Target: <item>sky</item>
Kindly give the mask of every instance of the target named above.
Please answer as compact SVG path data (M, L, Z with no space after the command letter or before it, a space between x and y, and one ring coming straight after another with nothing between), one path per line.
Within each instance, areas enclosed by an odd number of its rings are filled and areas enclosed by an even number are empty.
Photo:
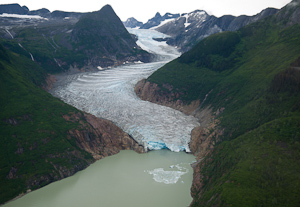
M223 15L230 14L236 16L244 14L247 15L254 15L266 8L271 7L280 9L292 0L217 0L182 0L176 1L172 0L148 0L144 1L138 0L81 0L77 1L71 0L50 0L46 1L42 0L0 0L0 4L6 4L17 3L22 6L26 6L31 10L35 10L43 8L47 8L51 11L58 10L66 11L85 12L97 11L107 4L111 5L116 13L123 22L128 18L133 17L139 21L146 22L158 12L163 16L166 12L175 13L187 13L198 9L203 10L212 15L219 17Z

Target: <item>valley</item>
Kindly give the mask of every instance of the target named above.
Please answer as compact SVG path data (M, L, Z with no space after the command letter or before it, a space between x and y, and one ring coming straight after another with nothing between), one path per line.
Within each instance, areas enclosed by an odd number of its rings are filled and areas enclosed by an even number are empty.
M91 178L99 181L88 194L101 193L105 198L99 200L86 197L85 205L96 206L102 201L117 206L122 204L130 206L262 206L298 206L299 202L300 93L300 0L294 0L281 9L268 8L253 16L235 16L227 15L218 18L201 9L182 14L158 13L145 24L132 18L125 22L121 21L109 4L98 11L86 13L54 11L43 9L32 11L17 4L0 5L0 105L1 136L0 143L0 204L24 196L16 201L21 207L24 199L28 206L40 206L39 193L45 190L45 195L53 194L52 186L75 187L70 199L85 187L76 183L92 182L84 174L92 174L99 170L105 174ZM122 189L132 184L122 182L137 172L129 168L139 169L135 179L143 179L136 184L147 182L146 186L136 186L125 192L133 196L138 188L143 195L143 189L156 191L157 199L166 193L165 202L140 204L147 199L141 195L134 204L124 197L110 193L107 187ZM44 206L53 206L56 200L61 203L56 206L65 206L68 201L52 195ZM109 185L119 178L122 186ZM114 164L124 162L113 174ZM178 191L163 191L175 185ZM136 160L135 167L126 159ZM105 171L100 163L108 163ZM148 168L146 162L150 161L152 167ZM4 205L14 206L14 201ZM138 164L142 158L145 165ZM168 203L175 196L174 203Z

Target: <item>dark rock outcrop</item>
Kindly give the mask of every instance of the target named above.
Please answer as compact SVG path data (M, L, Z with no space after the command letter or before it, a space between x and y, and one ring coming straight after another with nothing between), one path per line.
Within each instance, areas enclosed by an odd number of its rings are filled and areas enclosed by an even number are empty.
M269 8L264 10L258 14L253 16L248 16L244 15L236 17L231 15L226 15L219 18L212 16L208 15L205 11L197 10L187 14L183 14L179 17L155 29L158 31L167 34L171 36L167 41L168 44L173 45L179 47L182 52L185 52L192 48L197 43L201 40L213 34L225 31L235 31L249 24L274 14L278 11L277 9Z
M28 13L29 11L29 10L26 6L22 7L18 4L2 4L4 5L0 5L0 14L6 13L11 14L19 14L23 15Z
M154 17L149 20L143 25L139 28L144 29L148 29L159 25L165 20L170 19L174 19L179 17L180 15L181 14L176 14L166 13L163 17L158 11L155 16L156 17Z
M95 12L87 13L56 11L50 12L46 9L42 9L34 11L28 11L26 15L38 15L44 18L18 18L6 17L0 18L0 28L4 28L0 32L0 37L7 39L12 39L26 48L33 56L35 61L41 64L43 68L47 68L49 72L64 72L74 67L80 71L97 70L97 66L105 67L121 65L125 62L134 62L136 61L149 62L152 58L151 54L143 50L136 44L136 40L126 29L123 24L110 5L106 5L100 10ZM7 47L11 49L17 49L10 46ZM9 13L15 13L12 9ZM21 33L23 37L18 37Z
M79 114L63 115L66 120L75 122L79 120L86 120L86 122L80 122L81 126L79 128L73 129L68 132L68 139L75 139L76 143L79 147L92 155L96 160L101 159L108 156L116 154L121 150L133 150L139 153L144 153L144 147L139 145L136 141L114 124L110 121L98 118L92 115L86 113L82 114L78 113Z
M112 62L115 64L120 64L120 62L130 61L131 62L140 60L144 62L148 62L150 57L149 54L138 47L135 41L128 32L119 18L115 13L110 5L105 5L100 11L89 13L81 17L74 27L71 34L71 39L75 47L75 51L82 52L88 57L86 65L89 65L105 67L113 65Z
M125 27L133 28L140 27L144 24L143 23L139 21L132 17L130 18L129 18L124 22L123 23Z

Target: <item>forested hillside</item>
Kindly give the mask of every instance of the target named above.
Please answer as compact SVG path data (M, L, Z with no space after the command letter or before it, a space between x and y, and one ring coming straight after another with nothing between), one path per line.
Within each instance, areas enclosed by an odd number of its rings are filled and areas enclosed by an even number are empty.
M298 196L300 192L299 162L300 154L300 72L299 68L300 46L300 28L298 15L300 10L299 1L293 1L277 14L258 22L245 27L236 32L226 32L208 37L202 41L191 50L163 67L146 80L146 84L155 86L157 100L159 104L159 98L165 97L174 103L183 103L187 105L197 102L199 107L191 114L198 115L209 109L212 124L204 124L198 137L192 139L191 145L198 144L194 149L194 154L198 157L199 161L194 169L194 183L192 189L194 200L191 206L297 206L300 201ZM202 157L200 149L210 151L200 163ZM209 145L204 147L205 139L209 139ZM142 88L137 91L141 94Z

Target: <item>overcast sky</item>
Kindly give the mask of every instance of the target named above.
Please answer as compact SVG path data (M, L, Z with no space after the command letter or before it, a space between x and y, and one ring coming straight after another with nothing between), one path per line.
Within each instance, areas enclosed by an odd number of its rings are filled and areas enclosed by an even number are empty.
M175 13L185 13L193 11L197 9L203 10L218 17L227 14L235 15L235 16L243 14L249 15L253 15L268 7L281 8L292 0L218 0L180 0L176 1L172 0L148 0L144 1L140 0L81 0L77 1L71 0L46 0L48 1L40 0L0 0L0 4L18 3L22 6L27 6L30 10L34 10L42 8L46 8L52 11L57 10L83 12L87 12L100 10L105 4L110 4L121 19L123 21L130 17L134 17L138 20L144 22L153 17L159 11L163 16L166 12Z

